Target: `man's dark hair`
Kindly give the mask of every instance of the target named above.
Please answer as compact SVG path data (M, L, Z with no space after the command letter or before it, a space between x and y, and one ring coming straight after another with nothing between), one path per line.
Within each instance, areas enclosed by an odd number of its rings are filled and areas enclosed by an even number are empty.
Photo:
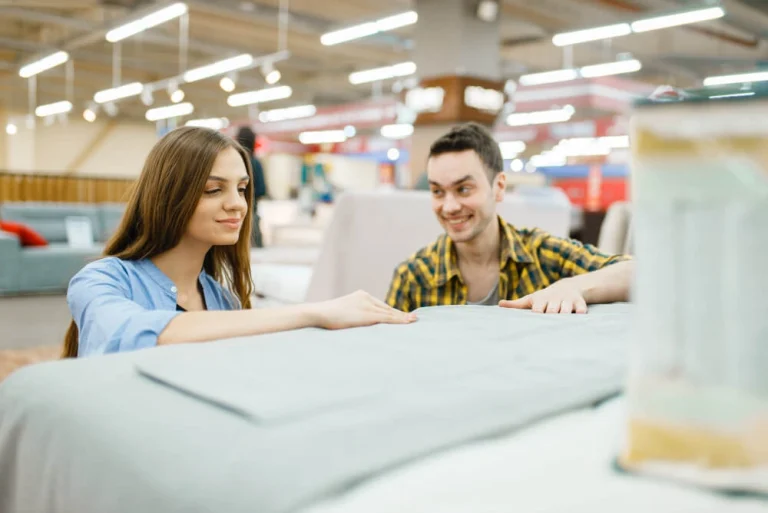
M248 126L244 126L239 128L236 137L237 142L246 149L246 150L251 156L255 152L256 135L252 129Z
M498 143L488 129L477 123L471 122L454 127L431 145L429 158L443 154L473 150L478 156L486 169L490 182L499 173L503 171L503 161Z

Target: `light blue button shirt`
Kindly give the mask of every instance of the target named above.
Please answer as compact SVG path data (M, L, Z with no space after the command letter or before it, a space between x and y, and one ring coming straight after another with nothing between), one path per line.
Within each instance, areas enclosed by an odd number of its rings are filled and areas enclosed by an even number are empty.
M172 319L183 312L176 311L177 299L177 290L173 282L148 259L136 260L124 260L114 257L106 257L87 265L71 279L67 294L67 301L74 320L79 330L79 357L135 350L156 346L158 337ZM207 273L201 272L199 279L203 292L207 310L231 310L240 308L239 303L233 294L226 290Z

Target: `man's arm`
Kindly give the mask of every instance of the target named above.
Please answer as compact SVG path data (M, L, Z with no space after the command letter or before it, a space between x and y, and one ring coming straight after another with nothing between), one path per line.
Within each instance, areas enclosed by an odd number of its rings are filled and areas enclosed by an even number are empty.
M541 234L536 248L542 269L550 280L551 286L513 301L503 300L498 304L503 307L529 309L540 312L553 313L586 313L588 304L609 303L629 300L634 266L628 255L606 255L591 245L585 245L578 241Z
M596 304L629 301L631 288L635 265L631 259L614 263L595 271L563 279L569 280L577 287L587 304Z
M390 306L404 312L409 312L413 310L413 305L410 297L411 281L411 274L406 265L400 265L394 272L390 287L386 297L386 303Z

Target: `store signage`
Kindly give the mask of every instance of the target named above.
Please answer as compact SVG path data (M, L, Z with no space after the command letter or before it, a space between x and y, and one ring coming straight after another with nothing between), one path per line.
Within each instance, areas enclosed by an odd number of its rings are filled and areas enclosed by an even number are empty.
M418 87L407 91L404 96L404 104L418 114L414 125L448 124L472 121L491 126L504 105L506 99L503 90L503 82L462 75L447 75L423 79Z
M487 111L493 113L498 113L502 108L505 101L505 97L504 93L498 90L491 89L480 86L467 86L464 91L464 104L469 107L483 111Z
M440 112L443 107L445 95L445 89L438 86L433 87L415 88L410 90L406 93L405 102L406 106L417 113L429 112L434 113Z

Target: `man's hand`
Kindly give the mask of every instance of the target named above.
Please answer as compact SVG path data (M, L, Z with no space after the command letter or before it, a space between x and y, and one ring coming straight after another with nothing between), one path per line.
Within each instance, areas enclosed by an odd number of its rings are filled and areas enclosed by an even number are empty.
M542 313L587 313L587 304L597 304L629 301L631 283L634 270L634 262L630 260L615 263L596 271L562 279L544 289L516 300L503 300L499 302L499 306L509 308L529 309Z
M569 278L558 281L544 289L515 300L501 300L498 305L505 308L530 309L535 312L544 313L561 313L565 314L576 313L587 313L587 304L580 287Z

